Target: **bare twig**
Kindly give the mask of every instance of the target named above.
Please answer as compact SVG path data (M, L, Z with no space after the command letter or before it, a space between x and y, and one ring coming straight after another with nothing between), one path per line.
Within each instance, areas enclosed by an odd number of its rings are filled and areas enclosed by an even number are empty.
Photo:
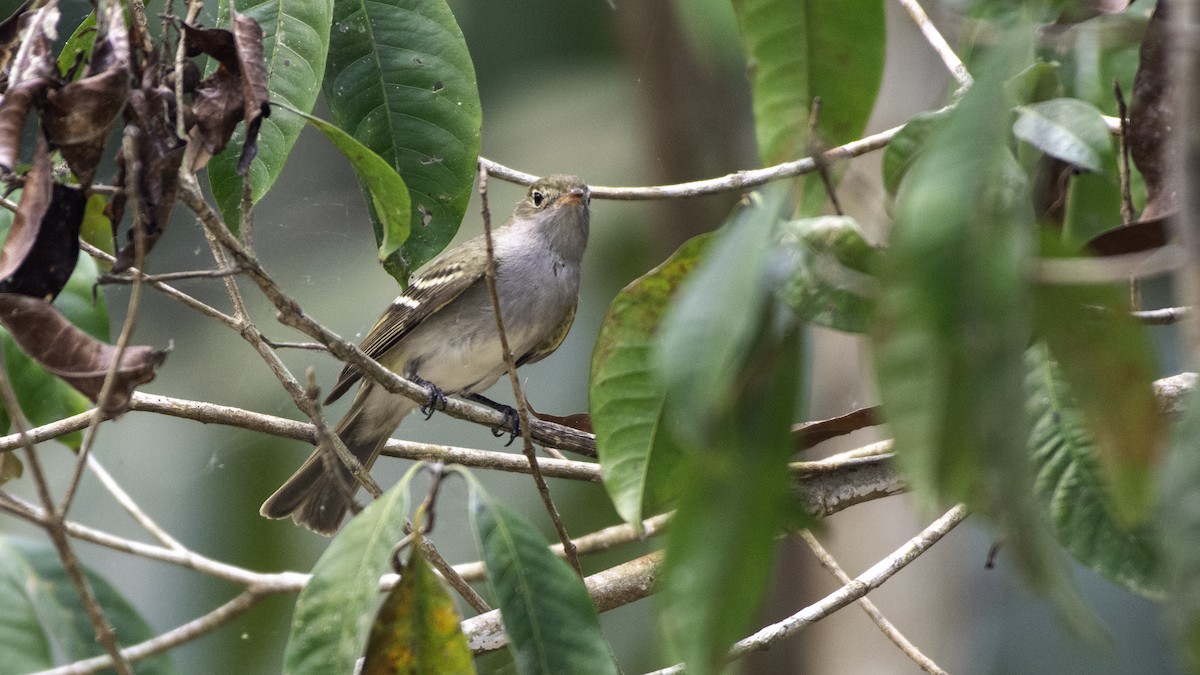
M141 508L97 460L93 454L87 458L88 467L97 477L101 484L139 525L165 546L174 550L182 551L187 548L163 529L146 513Z
M503 357L512 388L520 422L523 449L540 496L564 548L567 560L581 578L583 574L574 546L557 509L541 471L530 433L530 416L527 402L522 391L514 360L505 331L495 277L495 264L490 213L487 196L488 170L481 166L479 172L479 189L487 261L485 279L491 300Z
M959 85L957 94L960 95L973 84L973 79L965 66L949 44L933 24L924 10L915 0L897 0L905 9L921 31L926 40L942 60L944 64Z
M968 512L964 505L957 505L904 545L857 577L826 597L778 623L767 626L735 644L728 655L731 659L743 656L752 651L764 650L864 596L909 564L927 550L967 517ZM651 675L671 675L684 672L683 663L653 672Z
M1135 215L1130 186L1130 156L1128 144L1128 110L1121 86L1118 81L1114 79L1113 86L1117 105L1120 130L1117 136L1119 153L1118 160L1121 200L1120 210L1123 224L1128 224L1133 222Z
M1190 316L1192 312L1192 308L1188 307L1169 307L1150 310L1145 310L1135 311L1131 313L1134 318L1146 325L1170 325L1184 320Z
M206 614L176 628L141 643L120 650L120 661L137 661L159 654L211 632L248 611L276 590L250 587L234 598ZM34 675L84 675L101 671L113 666L113 657L95 657L38 673Z
M891 623L871 600L864 596L857 601L863 610L880 629L883 634L924 671L933 675L948 675L945 671L924 654ZM800 536L813 552L820 564L844 585L851 584L852 580L844 571L834 558L822 545L810 531L801 531Z
M175 272L152 275L134 274L102 275L97 284L120 284L144 282L157 282L161 283L182 280L220 278L240 273L241 269L234 267L216 270L199 270Z
M105 615L85 574L70 545L64 524L65 514L55 509L54 500L50 492L48 482L39 462L36 447L25 434L29 424L18 401L2 359L0 359L0 400L22 439L22 445L26 451L26 460L44 510L53 515L42 523L57 552L67 577L73 586L95 633L96 640L112 658L113 666L120 675L132 675L132 666L120 655L120 646L115 630Z

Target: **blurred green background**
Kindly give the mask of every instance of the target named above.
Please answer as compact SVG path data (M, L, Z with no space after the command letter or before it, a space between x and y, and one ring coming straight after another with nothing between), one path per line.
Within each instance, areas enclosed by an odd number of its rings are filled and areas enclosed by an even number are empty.
M591 2L450 0L475 61L484 112L483 155L535 175L569 171L601 185L643 185L705 178L757 165L742 52L728 0L650 0ZM1173 671L1157 605L1115 588L1082 568L1075 576L1113 638L1105 645L1082 644L1069 634L1045 603L1022 588L1001 554L998 569L984 570L991 534L969 522L871 596L891 620L939 664L953 673L1165 673ZM182 542L207 556L261 571L309 570L327 541L287 523L262 520L258 505L312 449L234 429L132 412L101 430L96 455L145 509ZM263 263L314 318L346 337L361 337L398 290L378 265L363 200L348 164L319 134L306 129L278 183L256 211L254 240ZM578 319L569 338L553 357L521 371L531 403L540 411L563 414L585 411L589 354L607 303L623 285L658 262L687 237L720 225L736 194L666 203L594 201L592 234ZM174 349L149 392L210 401L300 419L270 372L237 335L152 292L146 294L135 341ZM744 673L911 673L917 670L856 608L848 608L773 650L744 660ZM184 623L237 595L239 588L199 574L81 543L78 554L122 590L159 633ZM172 652L184 674L278 672L294 595L269 599L232 624ZM888 2L890 44L882 91L869 131L883 130L944 102L951 86L948 74L897 3ZM859 506L829 519L820 535L852 576L918 532L934 514L915 512L909 498L898 497ZM863 348L855 337L815 330L811 344L811 417L843 413L875 400L860 365ZM605 614L601 622L627 674L669 665L654 636L651 599ZM788 543L780 553L777 583L761 620L778 620L836 588L801 545ZM852 161L840 198L879 242L888 225L876 154ZM211 257L197 227L182 209L154 253L152 273L212 267ZM452 563L478 559L466 519L464 484L452 480L442 492L434 541ZM600 486L550 483L570 531L578 535L619 522ZM499 450L504 443L478 427L437 415L427 422L413 415L396 432L402 438ZM92 477L86 477L71 518L129 537L144 537ZM528 476L479 473L493 491L552 535ZM295 374L313 366L318 382L328 389L341 366L326 355L305 351L283 353ZM275 323L272 309L245 283L251 310L268 336L283 341L299 337ZM523 189L492 179L490 201L494 217L505 217ZM69 474L73 456L49 443L42 453L59 490ZM654 542L584 559L586 571L595 571L638 555ZM189 281L178 286L220 307L227 307L220 281ZM401 475L409 463L384 459L372 473L385 487ZM129 289L106 287L116 326L124 315ZM460 239L480 232L477 198L460 232ZM0 530L40 538L39 532L6 517ZM821 453L876 440L864 431ZM35 499L28 480L5 487L25 499ZM484 673L506 668L503 655L480 662ZM498 400L512 399L504 380L491 393Z

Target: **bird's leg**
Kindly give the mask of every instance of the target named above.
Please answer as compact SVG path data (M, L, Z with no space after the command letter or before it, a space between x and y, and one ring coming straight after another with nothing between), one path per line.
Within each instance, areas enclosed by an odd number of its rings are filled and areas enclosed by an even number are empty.
M476 402L491 408L503 414L505 418L505 424L511 429L510 438L505 447L510 446L521 433L520 418L517 410L510 406L495 401L479 394L472 393L465 396L468 400ZM503 435L504 431L498 427L490 429L494 436L499 437Z
M429 390L428 395L429 397L427 402L418 409L424 415L426 420L430 419L436 410L445 408L447 399L442 389L433 383L420 377L413 372L405 374L407 378L417 384L424 386Z

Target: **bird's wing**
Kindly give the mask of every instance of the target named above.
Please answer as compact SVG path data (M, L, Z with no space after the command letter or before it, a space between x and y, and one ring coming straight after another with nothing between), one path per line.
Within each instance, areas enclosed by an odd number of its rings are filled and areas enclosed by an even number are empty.
M391 304L364 338L360 347L371 358L378 360L429 316L452 301L486 273L486 258L482 255L455 255L453 260L437 259L415 277L408 288ZM330 404L342 395L361 378L361 371L347 363L324 404ZM482 239L474 239L463 244L455 253L462 253L462 249L484 246Z

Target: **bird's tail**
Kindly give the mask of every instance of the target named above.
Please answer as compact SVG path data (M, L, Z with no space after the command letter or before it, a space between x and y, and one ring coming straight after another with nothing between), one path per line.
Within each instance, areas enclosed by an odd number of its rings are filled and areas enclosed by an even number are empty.
M349 470L330 448L320 445L290 478L264 502L259 512L262 516L274 519L290 517L298 524L320 534L331 535L337 530L352 501L357 485ZM348 449L366 469L370 468L383 446L404 416L417 404L368 384L361 388L349 411L339 424L336 432ZM327 471L327 464L336 468Z

